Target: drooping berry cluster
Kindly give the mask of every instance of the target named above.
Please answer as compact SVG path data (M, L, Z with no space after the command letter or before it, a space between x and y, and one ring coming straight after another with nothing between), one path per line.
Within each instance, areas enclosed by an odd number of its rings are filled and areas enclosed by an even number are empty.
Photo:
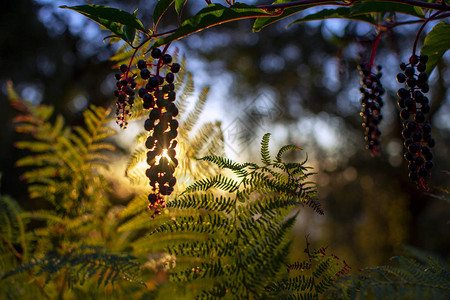
M123 64L120 67L121 73L116 73L115 77L117 81L116 84L117 89L113 91L116 98L117 98L116 103L117 107L116 114L116 122L121 128L126 129L128 123L127 118L133 105L135 97L135 91L136 83L134 79L137 75L131 73L127 65Z
M400 83L406 83L407 87L399 89L397 93L398 97L398 105L401 109L400 116L403 121L403 128L402 135L404 139L404 145L407 151L404 156L408 162L409 176L420 187L428 189L425 179L430 175L430 171L433 166L433 155L430 149L435 146L435 141L430 134L431 130L431 124L426 120L426 115L430 110L429 99L423 94L429 92L428 77L425 72L428 56L424 55L419 56L414 55L410 57L408 64L402 63L400 65L401 72L397 74L397 81Z
M143 60L138 61L137 65L140 70L141 78L146 82L145 86L139 89L138 94L143 100L143 105L144 109L149 110L149 115L144 124L144 128L149 132L145 145L148 150L147 155L147 162L150 167L146 171L146 176L149 178L153 193L148 196L149 203L149 209L154 209L154 215L160 213L160 209L164 208L165 206L162 196L169 195L173 192L176 179L173 174L178 164L175 148L177 144L176 138L178 134L178 122L175 118L178 114L178 109L175 104L176 94L174 90L174 85L175 73L179 72L181 66L177 63L172 63L172 56L168 54L163 54L160 49L152 49L151 55L156 63L148 63ZM165 69L165 76L162 75Z
M362 96L360 100L362 107L360 115L362 116L363 120L362 126L365 128L365 133L364 138L366 142L366 148L370 150L372 155L376 155L379 154L381 130L377 127L382 119L381 108L383 104L382 96L385 92L380 80L382 76L381 69L381 65L376 68L377 73L372 73L370 65L364 64L360 64L358 67L362 76L360 92L361 92Z

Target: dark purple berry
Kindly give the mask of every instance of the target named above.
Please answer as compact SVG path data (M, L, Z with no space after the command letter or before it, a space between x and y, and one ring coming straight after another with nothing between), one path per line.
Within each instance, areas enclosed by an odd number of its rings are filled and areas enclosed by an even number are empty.
M423 72L426 70L426 65L422 63L421 63L417 66L417 70L422 73Z
M408 119L410 114L406 109L402 109L400 113L400 117L404 120L407 120Z
M413 87L417 86L416 85L416 79L413 77L411 77L407 79L406 82L407 86L412 88Z
M176 178L174 177L172 177L169 181L168 183L170 187L173 187L176 183Z
M425 93L427 93L429 90L429 85L426 83L425 82L422 86L421 91Z
M425 163L425 167L427 170L431 170L432 169L434 165L433 161L430 160Z
M429 104L422 104L421 111L421 112L425 114L429 113L431 108Z
M116 80L120 80L122 76L120 73L116 73L115 76Z
M405 70L407 66L406 64L402 62L399 66L400 68L400 70L405 71Z
M149 194L148 196L148 200L151 204L155 204L158 199L158 198L156 194Z
M424 133L430 133L432 128L430 127L432 126L428 123L424 125L423 125L422 129Z
M162 56L162 60L164 64L170 64L172 61L172 56L168 54L166 54Z
M143 60L139 60L137 64L138 68L139 69L141 70L147 67L147 65L145 61Z
M406 98L404 102L406 107L409 108L413 107L414 105L415 107L415 102L410 98Z
M173 63L170 69L172 73L177 73L179 72L181 67L180 64L176 63Z
M151 55L154 59L157 59L161 57L162 53L160 49L156 48L152 50Z
M428 61L428 56L426 55L420 55L419 58L420 63L426 64Z
M160 109L155 108L151 110L149 115L149 119L154 121L160 118L161 117L161 113Z
M170 91L168 94L168 100L172 102L175 101L176 97L176 93L174 91Z
M400 88L397 92L397 95L401 98L403 99L409 97L410 94L408 90L404 88Z
M406 77L405 74L401 73L398 73L397 76L397 81L400 83L404 83L406 81Z
M152 149L154 145L155 140L154 137L150 136L149 136L146 141L145 144L146 148L148 149Z
M426 118L423 112L417 112L415 116L415 121L418 123L423 123L426 119Z
M406 152L404 155L405 159L409 161L411 161L416 157L410 152Z
M409 68L408 66L405 70L405 75L409 78L410 78L414 75L415 71L414 73L414 68L409 66Z
M433 148L435 146L435 142L434 138L430 137L427 141L427 143L428 147Z
M175 82L174 81L175 78L173 73L167 73L165 77L165 80L169 83Z
M140 98L143 98L145 94L149 93L148 92L145 88L141 88L138 90L138 94Z
M144 125L144 129L147 131L149 131L153 129L154 125L154 121L150 119L146 119Z
M127 72L128 70L128 66L126 64L122 64L120 67L120 71L123 73Z
M419 149L419 146L417 144L413 143L408 146L408 151L412 153L417 153Z
M169 103L169 101L168 100L163 98L164 97L159 97L158 99L157 97L156 103L157 107L162 109L162 108L166 107Z
M143 68L142 70L141 68L140 74L142 79L146 80L150 78L150 72L147 68Z
M427 147L422 147L421 152L422 154L426 156L430 154L431 154L431 150Z
M428 75L425 73L420 73L418 76L418 81L422 83L425 83L428 79Z
M148 81L148 86L152 88L156 88L159 84L159 82L158 78L154 77L150 77Z

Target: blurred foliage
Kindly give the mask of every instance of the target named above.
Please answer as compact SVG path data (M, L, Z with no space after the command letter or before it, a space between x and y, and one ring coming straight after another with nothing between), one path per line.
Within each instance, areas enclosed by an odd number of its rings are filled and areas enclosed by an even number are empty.
M232 74L233 81L226 100L237 104L266 91L282 113L268 128L282 128L286 134L283 138L307 148L319 171L317 178L319 195L325 203L326 216L322 219L310 215L297 231L295 237L311 232L311 239L315 243L326 244L356 269L365 266L381 265L404 244L434 251L448 258L450 246L449 210L448 203L417 190L406 176L407 167L401 156L400 122L397 118L394 95L397 86L392 83L398 62L409 56L415 27L394 29L383 36L375 62L384 64L384 82L388 92L383 131L383 155L372 159L363 147L363 132L360 126L357 63L368 59L374 31L367 26L345 21L339 26L326 22L296 25L286 30L283 23L265 28L258 34L250 34L251 24L244 21L209 30L177 43L188 52L206 63L210 78L220 83L223 74ZM35 103L39 101L54 106L57 113L63 114L69 126L83 124L82 112L88 103L109 106L111 102L111 63L107 59L115 50L70 31L66 20L39 2L24 0L17 3L3 3L0 24L3 29L0 39L0 80L2 84L11 79L16 83L19 94ZM13 148L13 112L6 104L6 84L2 86L0 115L6 126L0 133L0 152L2 179L1 192L13 195L24 208L44 208L42 203L29 201L22 181L17 180L22 172L13 165L24 153ZM448 125L441 121L439 126L433 126L433 134L438 142L435 153L436 168L433 172L432 193L436 195L450 185L448 177L442 172L450 167L450 137ZM448 119L449 103L448 54L434 71L431 118L432 122ZM146 262L154 267L155 280L148 285L153 287L166 279L167 273L163 261L171 261L170 257L155 254ZM151 24L152 1L127 1L127 8L141 7L139 13L147 24ZM318 121L329 125L337 142L330 148L324 147L317 127ZM42 286L38 279L24 275L5 288L11 289L24 280L34 282L28 287L37 292ZM115 211L111 210L102 217L103 230L114 222ZM58 30L51 30L40 22L48 18L56 22ZM104 243L114 245L110 238L121 240L124 236L111 234ZM72 291L80 297L85 296L83 287L76 286ZM120 1L108 1L108 5L124 6ZM114 289L109 292L116 296L121 293ZM59 226L53 225L57 236ZM106 1L91 1L104 5ZM22 294L18 288L12 292ZM317 224L324 224L318 231ZM298 237L294 244L300 243Z
M359 76L356 70L357 64L369 60L372 43L376 36L375 30L366 25L350 21L332 22L316 22L284 28L288 21L265 28L257 34L247 32L251 22L241 22L211 29L185 41L189 52L195 53L209 66L207 70L211 78L221 78L222 74L232 75L228 99L246 111L240 116L250 123L255 122L251 107L245 107L246 99L252 99L262 94L267 94L276 110L276 119L265 117L274 123L265 126L266 132L275 129L284 131L279 143L294 141L307 149L319 171L317 179L320 197L325 203L327 229L311 237L329 245L341 256L346 257L351 265L357 267L380 264L393 255L400 245L407 244L434 251L448 258L449 240L439 238L450 235L450 229L447 223L450 208L444 202L431 199L426 193L419 191L407 176L407 165L402 156L401 122L397 113L395 92L400 87L392 80L397 72L399 63L409 57L415 34L419 25L412 25L408 28L400 27L383 33L374 62L383 66L382 82L387 91L383 108L382 137L382 155L373 159L364 148L359 99ZM432 111L429 117L433 125L433 133L440 144L435 149L435 159L438 163L432 177L432 186L450 186L450 180L441 172L449 167L450 128L447 124L450 99L448 75L449 69L447 54L434 70L430 99ZM332 144L324 146L323 138L328 138L332 134ZM255 130L244 130L250 140L252 134L260 134ZM323 126L327 127L328 135L322 138ZM306 225L300 232L306 234L311 229Z

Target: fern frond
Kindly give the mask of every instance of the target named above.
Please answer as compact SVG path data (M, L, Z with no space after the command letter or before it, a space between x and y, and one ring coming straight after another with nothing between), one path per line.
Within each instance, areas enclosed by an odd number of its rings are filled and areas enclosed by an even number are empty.
M282 160L282 156L285 152L295 150L302 150L301 148L295 145L291 144L287 145L286 145L281 148L280 149L277 154L275 160L275 162L280 163Z
M238 189L238 183L232 179L226 177L220 174L213 177L200 180L188 186L182 194L198 191L206 191L212 188L217 188L231 193Z
M27 237L26 239L25 229L26 223L23 218L23 214L22 209L16 201L9 197L0 195L0 234L2 242L7 245L8 250L14 254L18 260L26 260L28 256ZM23 254L19 254L13 245L20 245Z
M143 147L137 147L130 156L125 171L125 176L129 178L130 179L132 183L139 183L146 178L145 175L144 171L146 171L141 168L138 168L139 164L146 163L147 154L147 150Z
M161 225L151 232L151 235L155 234L179 232L181 231L188 232L206 233L211 234L219 232L219 231L226 235L230 233L233 229L233 226L229 218L222 216L219 214L209 214L205 216L198 216L182 217L165 224Z
M204 209L213 211L218 212L223 212L229 214L233 209L235 204L235 200L230 197L224 197L222 196L216 197L211 193L200 193L202 194L187 195L183 195L178 198L173 199L168 201L165 205L169 208L188 209Z
M46 284L50 281L52 277L64 269L68 272L67 281L72 284L76 282L84 283L83 282L96 276L97 278L98 286L103 285L112 284L119 277L126 280L144 285L146 284L136 277L139 270L139 264L134 261L134 257L127 254L114 254L104 250L102 247L90 246L83 246L72 250L64 254L54 253L48 253L44 258L31 260L30 262L22 265L4 275L4 278L30 270L37 269L36 276L46 274Z
M15 118L16 126L16 131L32 135L32 139L28 141L19 141L15 146L32 152L17 162L18 166L29 166L34 168L24 173L22 177L30 183L28 187L31 198L41 197L58 206L71 210L76 209L74 202L82 200L92 203L99 200L98 194L106 188L102 181L102 177L97 173L102 169L107 168L109 159L104 155L104 151L114 150L114 146L103 140L116 132L109 127L109 111L100 107L90 106L83 114L86 128L78 126L72 129L65 127L63 117L57 116L53 124L49 121L54 109L43 105L35 106L14 96L11 92L10 103L22 113ZM85 182L95 183L98 185L90 187L95 193L85 191Z
M270 133L266 133L263 137L261 141L261 151L260 151L262 162L266 165L267 165L271 164L271 160L269 150L268 148L269 146Z
M345 297L352 295L360 297L373 297L387 299L447 299L450 295L450 272L446 266L429 257L424 261L420 262L408 257L402 257L398 256L392 258L394 266L381 266L374 268L362 269L360 276L344 276L333 284L333 288L328 291L329 295Z
M200 117L200 114L203 110L205 103L206 103L209 91L209 87L205 87L201 92L199 96L197 101L195 103L194 107L189 113L182 121L182 123L180 127L186 132L190 132L197 123Z

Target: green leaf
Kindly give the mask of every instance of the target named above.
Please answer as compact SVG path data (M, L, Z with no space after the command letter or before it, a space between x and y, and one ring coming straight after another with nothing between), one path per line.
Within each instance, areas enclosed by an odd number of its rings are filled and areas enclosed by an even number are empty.
M183 9L187 1L188 0L175 0L175 8L176 10L178 15L181 15Z
M169 7L171 6L174 1L175 0L159 0L154 10L153 15L153 26L154 24L153 30L156 30L156 28L161 18Z
M261 155L262 161L264 164L269 165L271 162L270 154L269 151L268 146L269 148L270 133L266 133L263 137L261 143Z
M319 20L331 18L344 18L367 22L374 24L376 23L372 16L368 13L388 13L395 12L412 15L420 18L424 17L423 10L414 8L413 6L399 3L394 3L387 1L381 2L359 2L349 7L334 9L323 9L316 13L308 15L291 23L289 26L295 24L307 21L315 20ZM258 32L264 27L276 22L291 15L307 9L313 7L324 4L312 4L310 5L304 5L285 9L283 13L277 17L271 18L263 17L256 20L253 27L253 31ZM273 3L275 4L279 4L291 2L286 0L280 0Z
M134 42L136 31L134 28L128 26L124 26L125 32L125 36L130 44L132 44Z
M356 15L352 14L351 8L340 8L336 9L324 9L316 13L308 15L302 18L296 20L290 23L287 27L304 22L316 20L321 20L333 18L342 18L355 20L359 21L363 21L368 23L376 25L377 23L375 19L369 14Z
M79 6L74 6L70 7L66 6L60 6L60 8L73 10L87 17L105 27L110 30L113 34L118 36L125 40L125 41L129 41L129 36L123 31L123 27L125 26L130 29L133 28L142 32L146 33L148 32L142 24L141 21L136 18L135 14L131 14L122 10L117 9L98 5L83 5ZM131 35L131 32L127 33Z
M450 47L450 24L446 24L445 22L440 22L429 32L425 38L423 46L421 50L421 55L427 55L428 57L427 67L425 72L429 75L431 74L437 64L439 60Z
M213 26L240 19L255 18L261 16L267 16L272 14L262 9L240 3L235 4L235 5L228 7L223 6L219 4L211 4L204 8L194 16L185 20L177 30L175 33L164 38L159 39L155 42L154 47L158 47L173 41Z

